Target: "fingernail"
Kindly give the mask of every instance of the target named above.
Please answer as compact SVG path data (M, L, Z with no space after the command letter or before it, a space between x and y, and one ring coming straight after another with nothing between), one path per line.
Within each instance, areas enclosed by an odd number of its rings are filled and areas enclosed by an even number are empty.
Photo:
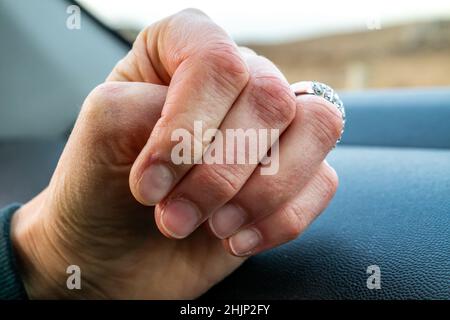
M170 169L164 165L160 164L152 164L145 170L140 181L139 186L140 190L139 191L142 197L146 204L151 205L155 205L165 197L171 189L174 181L174 177Z
M186 200L173 200L168 202L164 208L161 215L161 222L166 232L170 234L173 238L181 239L186 237L194 231L200 222L200 214L197 208L193 204Z
M250 254L254 248L256 248L261 242L261 238L260 233L253 229L245 229L240 231L231 237L229 241L230 247L233 253L238 256L242 256Z
M216 236L222 239L229 237L231 235L245 222L246 216L245 212L239 207L235 205L231 204L226 204L221 208L214 212L210 220L210 226L212 230Z

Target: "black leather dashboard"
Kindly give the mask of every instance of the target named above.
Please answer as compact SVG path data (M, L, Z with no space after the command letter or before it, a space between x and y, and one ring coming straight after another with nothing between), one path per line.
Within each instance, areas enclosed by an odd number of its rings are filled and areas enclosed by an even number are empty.
M340 147L328 157L340 176L340 188L331 205L300 238L293 242L250 259L235 273L207 293L204 298L287 299L450 299L450 151L438 150L350 147ZM366 269L373 264L380 267L381 289L368 289L366 282L369 276Z

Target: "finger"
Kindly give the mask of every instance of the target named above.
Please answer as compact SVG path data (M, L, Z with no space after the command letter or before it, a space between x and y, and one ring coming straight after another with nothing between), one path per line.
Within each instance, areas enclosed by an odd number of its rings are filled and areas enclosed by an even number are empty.
M239 46L239 51L245 56L255 56L257 55L255 51L247 47L241 46Z
M202 151L209 141L195 140L195 123L202 124L202 130L217 129L230 108L248 81L248 69L237 47L224 31L215 24L205 15L195 10L188 10L175 15L146 33L145 44L151 61L146 64L148 69L152 63L154 68L161 68L157 73L159 78L171 79L162 113L147 143L133 166L130 177L131 189L137 200L143 204L150 205L158 203L201 157ZM193 140L196 147L187 156L187 163L174 163L171 158L172 151L179 139L176 135L181 132L187 133Z
M289 127L280 138L279 149L276 144L271 150L272 152L267 166L260 166L252 175L236 196L229 202L221 208L214 212L209 222L212 231L220 238L226 238L238 230L263 218L275 210L298 193L317 170L324 159L339 137L342 124L342 119L340 113L335 106L324 99L316 96L300 96L296 98L297 108L303 110L302 117L296 117Z
M74 130L90 138L85 140L96 148L103 144L111 146L106 154L112 159L118 159L117 153L120 153L122 161L133 163L139 153L160 116L167 92L167 87L145 83L107 82L96 87L87 97ZM83 144L82 148L87 147Z
M98 190L111 190L111 185L116 187L118 201L132 211L129 205L134 199L128 187L128 180L131 167L140 151L145 144L148 136L160 115L167 91L167 87L145 83L108 82L100 85L93 90L85 100L79 116L68 141L65 150L71 150L61 155L60 163L65 164L56 168L56 175L64 176L68 167L72 168L80 174L71 174L71 189L68 195L84 197L91 213L95 212L99 216L106 214L100 205L110 202L111 194L107 192L98 192ZM112 220L118 223L124 221L120 215L115 217L109 216ZM79 189L80 186L86 186L86 179L88 179L91 190ZM103 181L108 181L110 189L104 186ZM80 209L77 214L83 215L85 210ZM116 174L111 177L111 169Z
M338 178L335 171L327 164L323 163L318 171L298 195L271 214L265 218L253 224L233 235L231 238L224 240L225 247L231 253L237 256L245 256L255 254L268 249L275 247L292 240L298 237L309 225L328 205L336 191L338 183Z
M195 166L172 191L166 199L157 205L155 212L159 227L163 233L171 237L180 238L186 237L192 232L214 211L231 199L238 192L255 169L272 144L289 125L295 116L296 109L295 98L287 82L277 68L268 60L260 56L248 55L247 60L251 76L246 87L224 120L215 136L214 140L202 159L203 163Z

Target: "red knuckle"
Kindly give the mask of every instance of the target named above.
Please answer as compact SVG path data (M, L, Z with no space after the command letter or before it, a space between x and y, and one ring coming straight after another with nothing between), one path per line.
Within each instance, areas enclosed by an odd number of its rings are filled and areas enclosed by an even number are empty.
M212 71L214 78L222 85L235 89L242 90L248 81L249 77L249 72L246 64L242 58L236 46L233 43L225 41L208 44L206 49L200 53L200 60L207 64Z
M270 75L268 76L259 76L251 77L248 84L249 95L251 104L254 109L256 115L265 122L268 127L283 127L289 124L294 118L296 114L296 107L295 98L286 82L274 75Z
M307 102L302 105L305 110L305 121L311 125L315 135L324 146L331 147L335 145L341 134L343 123L342 116L337 107L320 97L310 96Z

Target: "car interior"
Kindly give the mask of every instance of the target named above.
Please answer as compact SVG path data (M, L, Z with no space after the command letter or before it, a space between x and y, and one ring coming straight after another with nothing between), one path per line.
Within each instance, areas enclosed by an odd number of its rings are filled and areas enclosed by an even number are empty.
M346 106L347 124L342 141L329 155L328 160L340 175L339 189L330 206L297 240L250 258L236 271L205 294L201 299L450 299L450 87L426 87L428 88L378 89L339 92ZM92 89L103 81L113 67L130 49L131 44L91 15L83 15L83 28L75 32L56 26L65 23L68 1L52 0L37 1L3 0L0 4L0 135L0 207L16 202L25 203L47 185L85 97ZM373 265L380 267L382 290L369 289L366 283Z

